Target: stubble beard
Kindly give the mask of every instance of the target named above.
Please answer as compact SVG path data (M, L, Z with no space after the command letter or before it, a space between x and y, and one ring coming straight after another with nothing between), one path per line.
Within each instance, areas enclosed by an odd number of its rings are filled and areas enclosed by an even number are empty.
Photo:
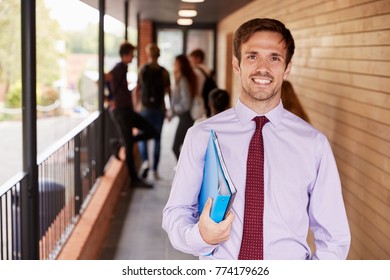
M245 95L253 102L266 102L271 100L277 95L278 91L278 90L274 88L269 92L263 91L260 89L254 89L250 86L246 87L243 85L242 86L242 90L244 94Z

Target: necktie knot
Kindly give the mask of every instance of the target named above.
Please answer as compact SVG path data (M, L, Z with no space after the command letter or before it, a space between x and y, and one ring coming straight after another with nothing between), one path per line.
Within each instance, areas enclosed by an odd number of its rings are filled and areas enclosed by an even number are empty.
M270 121L266 118L268 117L262 116L257 116L252 119L254 122L255 120L256 126L256 130L260 130L261 131L264 125L268 122Z

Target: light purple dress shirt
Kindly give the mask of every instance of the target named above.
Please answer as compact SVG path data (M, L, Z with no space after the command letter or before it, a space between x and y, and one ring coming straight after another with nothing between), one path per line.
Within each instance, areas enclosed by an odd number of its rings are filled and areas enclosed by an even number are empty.
M263 128L264 150L265 161L264 166L264 259L346 259L350 244L350 233L344 205L338 171L329 142L323 134L298 117L284 109L281 101L278 106L264 115L270 120ZM249 144L255 129L255 124L252 120L257 114L238 100L237 105L194 126L188 130L181 152L169 199L163 211L163 227L167 233L172 244L178 250L198 256L202 259L237 259L242 239L245 198L246 164ZM209 245L201 237L198 226L199 215L198 210L198 196L202 180L205 154L211 129L216 131L224 159L237 192L232 208L235 215L229 240L217 245ZM316 251L312 253L307 243L308 226L314 232Z

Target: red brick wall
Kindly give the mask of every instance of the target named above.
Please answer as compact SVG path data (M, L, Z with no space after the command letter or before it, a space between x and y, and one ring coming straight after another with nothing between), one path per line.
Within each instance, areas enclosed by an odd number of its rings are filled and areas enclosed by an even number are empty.
M139 25L138 36L139 36L138 43L138 65L140 66L146 63L147 62L147 58L145 52L145 48L148 44L153 42L153 25L152 21L148 20L141 20Z
M117 160L112 156L105 170L105 175L101 177L101 182L91 200L83 213L66 243L56 259L61 260L94 260L99 258L101 249L106 237L109 233L111 218L113 214L121 191L129 179L125 161L121 161ZM124 148L121 152L121 157L124 158Z

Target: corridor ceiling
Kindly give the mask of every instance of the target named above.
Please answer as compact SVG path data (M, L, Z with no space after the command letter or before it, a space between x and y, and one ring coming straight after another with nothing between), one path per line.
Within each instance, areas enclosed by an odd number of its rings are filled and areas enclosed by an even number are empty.
M149 19L156 22L163 23L177 23L179 9L186 9L195 8L199 14L194 19L194 24L214 24L231 13L252 1L253 0L234 0L230 1L226 0L206 0L202 3L185 3L180 0L129 0L129 25L135 27L137 15L139 13L141 19ZM125 17L124 14L125 0L106 0L106 13L123 22ZM98 7L99 0L80 0L83 2L97 9Z

